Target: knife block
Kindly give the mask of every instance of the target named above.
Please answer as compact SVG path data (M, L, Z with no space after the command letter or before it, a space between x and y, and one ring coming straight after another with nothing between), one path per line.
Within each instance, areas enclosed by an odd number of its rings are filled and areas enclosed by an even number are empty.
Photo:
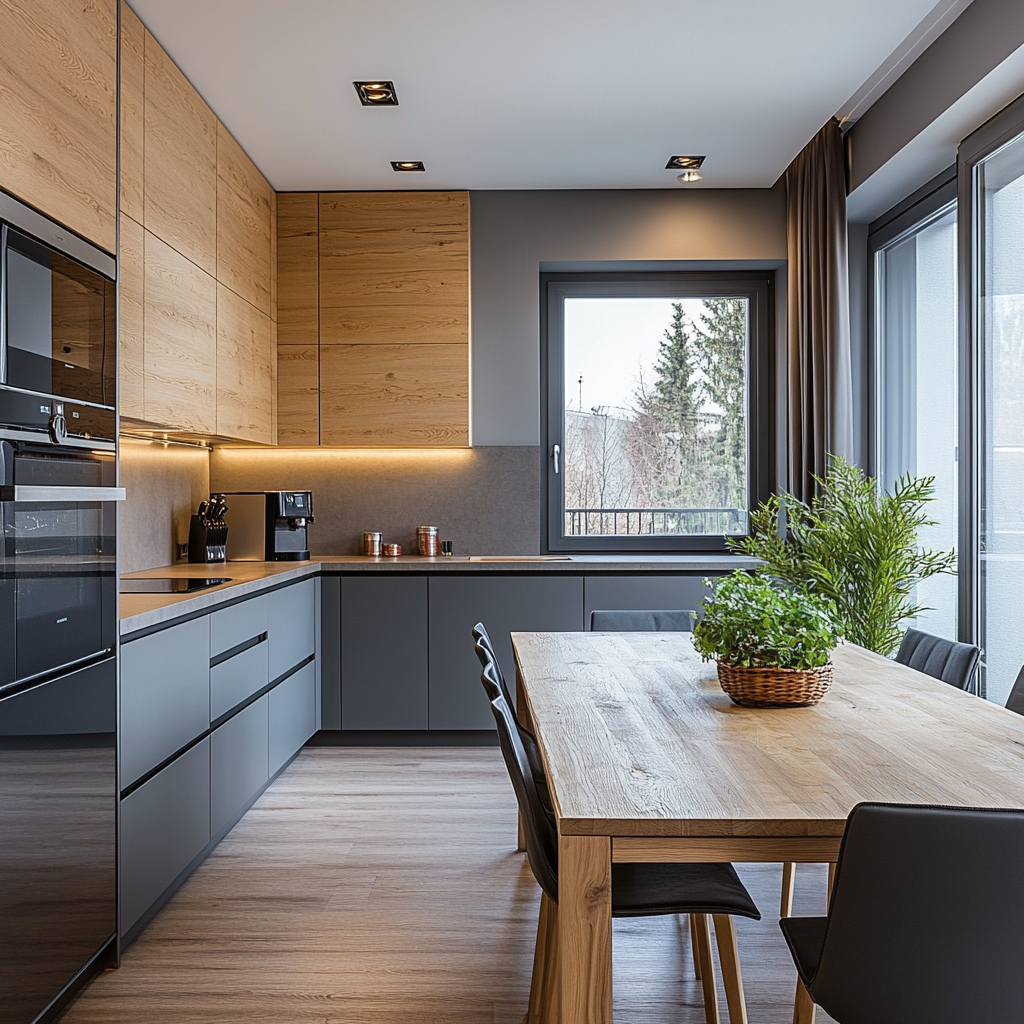
M227 525L219 525L207 526L196 514L191 515L188 548L188 563L209 563L226 562L226 545L228 530Z

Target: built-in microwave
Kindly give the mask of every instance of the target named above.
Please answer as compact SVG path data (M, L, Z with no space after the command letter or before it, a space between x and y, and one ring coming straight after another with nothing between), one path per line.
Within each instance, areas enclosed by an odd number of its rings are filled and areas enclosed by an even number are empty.
M98 441L114 442L116 430L116 318L115 261L111 256L0 191L0 432L16 431L45 432L57 443L94 445Z

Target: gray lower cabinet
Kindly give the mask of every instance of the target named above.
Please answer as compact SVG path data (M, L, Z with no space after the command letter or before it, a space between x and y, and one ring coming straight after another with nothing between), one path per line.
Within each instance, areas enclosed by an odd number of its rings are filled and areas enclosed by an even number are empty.
M120 788L125 788L208 729L210 722L210 646L209 617L201 617L121 645L120 726Z
M273 775L297 752L316 730L316 663L308 663L269 692L269 775Z
M273 592L269 595L270 607L269 639L270 643L270 680L276 679L315 652L316 643L315 630L315 580L309 579Z
M210 668L210 721L214 722L268 684L270 678L268 664L268 644L266 640Z
M589 630L591 613L594 609L619 610L697 609L703 597L709 592L703 583L703 576L712 574L687 576L650 575L646 576L586 576L584 583L584 615L585 629Z
M507 577L482 574L478 576L445 576L429 577L429 728L445 730L494 729L494 719L480 683L480 664L474 652L471 630L476 621L483 621L494 644L503 674L514 689L515 665L509 633L513 631L579 631L583 629L584 582L582 577L558 576Z
M125 936L210 841L210 739L205 738L120 802L120 935Z
M268 693L263 696L213 731L210 737L210 834L216 836L233 823L269 778L268 750L269 746Z
M268 631L270 608L270 597L265 595L250 598L239 603L214 612L210 616L210 656L213 658Z
M427 577L381 576L343 577L341 591L342 730L424 730L428 728L427 639Z

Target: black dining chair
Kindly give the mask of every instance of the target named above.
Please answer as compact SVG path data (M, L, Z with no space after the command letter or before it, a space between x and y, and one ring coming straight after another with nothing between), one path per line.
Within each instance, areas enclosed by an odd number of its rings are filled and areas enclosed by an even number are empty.
M693 632L697 614L691 610L673 610L593 610L591 614L591 630L597 632L637 632L670 631Z
M779 921L798 971L796 1024L812 1020L814 1003L843 1024L1017 1024L1024 1019L1024 989L1020 970L1024 958L1024 811L862 803L851 812L845 829L828 917L789 918Z
M760 913L731 864L682 864L612 863L612 917L636 917L687 913L695 921L707 1024L717 1024L719 1018L707 915L713 916L730 1017L734 1023L747 1020L732 914L760 920ZM542 891L537 939L527 1019L532 1024L549 1021L557 1004L558 922L558 837L556 824L543 810L515 718L505 698L499 694L490 701L496 723L501 750L515 793L524 827L528 860ZM491 681L483 681L490 697Z
M490 701L499 695L504 698L510 709L515 709L515 703L509 691L485 626L479 621L473 628L475 650L482 669L481 679ZM554 814L541 754L533 732L525 726L513 710L513 714L520 739L526 752L532 775L538 788L542 803L549 814ZM523 848L521 842L519 848Z
M974 677L980 657L980 649L973 645L944 639L925 632L911 628L906 631L895 659L899 663L941 680L961 690L972 691Z
M1010 710L1018 714L1024 715L1024 667L1022 667L1017 676L1006 702L1005 707Z

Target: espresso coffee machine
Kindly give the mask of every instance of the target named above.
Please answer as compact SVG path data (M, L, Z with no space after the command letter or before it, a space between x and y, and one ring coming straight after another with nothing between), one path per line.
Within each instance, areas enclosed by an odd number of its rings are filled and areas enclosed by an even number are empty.
M223 519L228 527L227 544L227 560L281 561L309 559L307 528L313 521L311 491L273 491L269 492L237 492L223 494L229 508Z

